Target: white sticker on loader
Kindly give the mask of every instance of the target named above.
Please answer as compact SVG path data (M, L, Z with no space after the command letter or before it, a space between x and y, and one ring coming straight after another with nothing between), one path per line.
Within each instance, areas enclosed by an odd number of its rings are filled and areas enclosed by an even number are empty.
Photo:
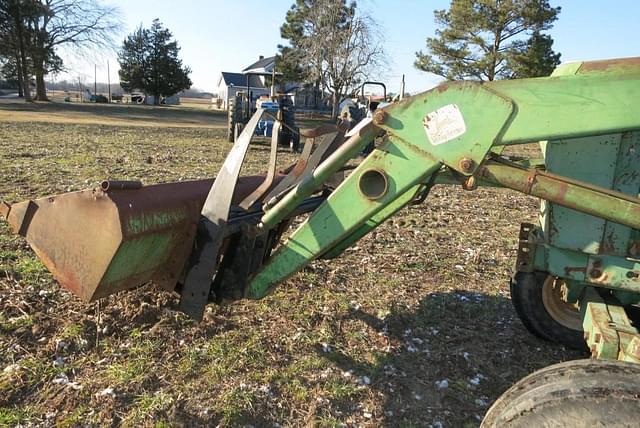
M457 105L453 104L449 104L434 111L426 115L423 121L424 128L431 144L436 145L442 144L450 141L462 135L466 132L466 126L462 115Z

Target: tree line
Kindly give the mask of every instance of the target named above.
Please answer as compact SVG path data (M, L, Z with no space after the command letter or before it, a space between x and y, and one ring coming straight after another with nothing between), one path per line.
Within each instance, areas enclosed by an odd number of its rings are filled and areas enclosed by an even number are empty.
M437 29L435 36L426 39L426 51L416 51L415 68L453 80L470 79L485 80L547 76L560 63L560 54L552 51L553 40L545 31L550 30L560 11L560 7L551 7L548 0L452 0L449 10L435 10L434 15ZM302 83L306 86L331 93L334 117L341 98L350 95L386 63L381 30L373 17L359 9L355 1L339 0L296 0L287 13L280 31L287 43L279 46L276 65L284 80ZM397 28L390 31L415 31L415 29Z
M484 80L544 76L549 74L560 61L560 54L553 51L553 39L546 33L557 19L561 9L550 5L548 0L452 0L449 9L434 11L436 29L435 36L426 39L426 50L416 52L415 67L451 80L470 79ZM278 46L276 65L281 80L300 83L322 94L329 93L335 117L340 100L354 92L365 81L386 68L387 56L384 50L383 30L372 16L358 6L355 1L339 0L295 0L285 17L279 32L286 43ZM35 99L46 100L45 75L61 72L65 68L57 48L67 45L77 50L115 49L115 38L121 28L118 10L95 0L0 0L0 73L15 84L26 99L30 98L31 81L35 81ZM127 91L139 90L154 97L157 102L164 96L172 95L191 86L190 69L179 58L180 48L172 33L156 18L149 28L139 27L125 38L118 53L120 84ZM400 27L392 31L415 31Z

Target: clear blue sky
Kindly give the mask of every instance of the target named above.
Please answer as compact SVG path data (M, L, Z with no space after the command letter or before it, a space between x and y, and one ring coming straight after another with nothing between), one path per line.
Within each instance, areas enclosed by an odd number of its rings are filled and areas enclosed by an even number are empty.
M262 55L269 56L276 53L277 45L281 42L279 28L293 0L112 0L107 2L120 8L125 25L121 39L141 24L148 27L154 18L159 18L173 33L182 48L181 57L192 69L191 77L195 87L213 92L220 71L239 71ZM562 53L562 61L640 56L640 0L550 0L553 6L562 6L562 11L551 33L555 41L554 49ZM401 75L406 74L407 90L415 93L428 89L438 81L434 76L417 70L413 66L416 51L425 48L425 38L434 34L433 10L447 8L450 0L359 0L359 7L366 10L381 24L391 69L384 75L371 78L383 77L393 92L398 91ZM63 54L70 72L57 78L76 78L81 75L86 82L93 82L93 62ZM98 81L107 82L106 61L110 62L112 82L117 80L117 62L114 54L105 54L98 65Z

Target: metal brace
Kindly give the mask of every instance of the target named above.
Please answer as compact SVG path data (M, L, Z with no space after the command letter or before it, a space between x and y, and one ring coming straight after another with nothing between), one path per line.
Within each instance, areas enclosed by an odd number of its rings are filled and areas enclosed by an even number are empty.
M258 109L246 126L226 158L214 182L202 208L200 221L193 251L187 265L184 285L181 295L180 310L198 321L202 320L204 309L209 299L212 280L218 266L219 251L222 244L229 215L233 195L241 167L256 127L264 112L264 109Z

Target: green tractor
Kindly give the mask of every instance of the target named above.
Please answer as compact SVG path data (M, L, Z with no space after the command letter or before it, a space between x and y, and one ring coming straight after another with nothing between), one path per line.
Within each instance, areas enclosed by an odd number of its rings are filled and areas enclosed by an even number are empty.
M266 109L258 107L249 120L250 105L237 103L234 111L244 110L242 121L229 113L235 143L215 179L145 186L137 182L104 182L102 187L9 205L0 203L0 210L15 232L25 237L62 286L89 301L151 281L180 294L180 309L195 319L201 319L207 303L241 299L259 299L317 258L334 258L408 204L425 202L434 185L458 185L469 191L486 186L510 189L542 200L539 225L522 224L511 294L515 310L525 326L540 338L588 352L592 358L549 366L519 381L495 402L484 418L483 427L594 426L638 426L640 419L640 321L637 316L640 289L640 57L614 60L569 63L558 67L551 77L489 82L448 82L424 93L378 109L345 134L345 128L329 125L310 133L299 160L281 173L276 172L277 138L272 138L270 169L264 176L239 177L243 161ZM539 142L544 159L510 158L502 154L507 146ZM380 134L384 140L354 168L347 167ZM284 125L286 114L276 115L274 129Z

